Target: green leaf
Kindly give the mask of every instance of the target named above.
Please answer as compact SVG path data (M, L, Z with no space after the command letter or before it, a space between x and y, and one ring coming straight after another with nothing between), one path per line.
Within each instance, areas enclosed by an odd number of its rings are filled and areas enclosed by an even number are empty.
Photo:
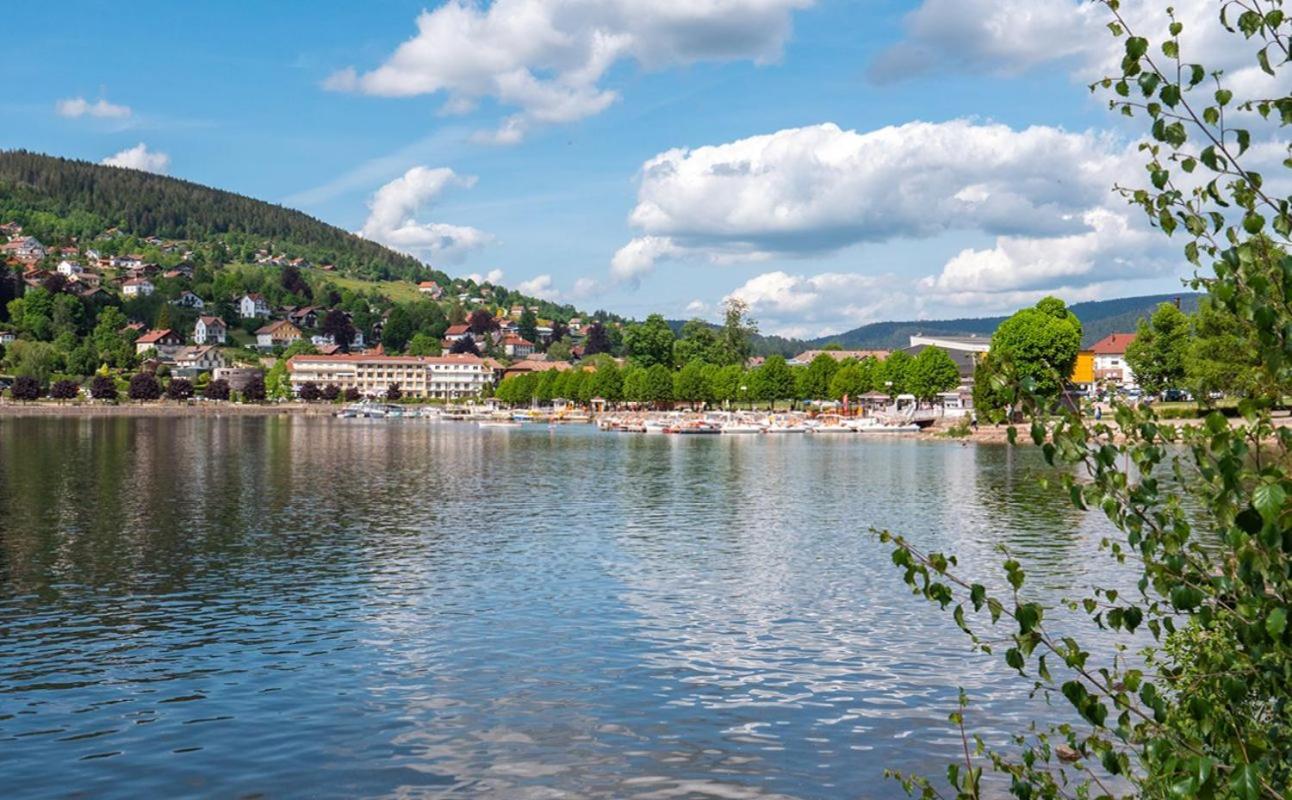
M1127 56L1137 60L1146 54L1149 46L1148 40L1142 37L1131 37L1127 39L1125 47Z
M1267 617L1265 623L1265 627L1271 638L1277 640L1281 638L1287 626L1287 610L1283 607L1275 607Z
M1256 766L1252 764L1244 764L1234 770L1230 782L1230 788L1235 796L1249 800L1257 800L1260 795L1260 774Z
M1252 504L1265 520L1272 521L1279 515L1286 499L1286 493L1278 483L1263 483L1254 490Z

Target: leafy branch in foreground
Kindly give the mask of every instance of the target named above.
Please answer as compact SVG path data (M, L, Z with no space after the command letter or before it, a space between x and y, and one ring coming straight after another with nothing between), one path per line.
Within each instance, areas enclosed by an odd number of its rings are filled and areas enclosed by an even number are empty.
M1250 162L1280 145L1276 136L1255 148L1246 121L1272 132L1292 124L1292 96L1236 100L1220 74L1183 60L1182 25L1168 8L1169 36L1155 49L1126 22L1116 0L1101 0L1111 15L1109 29L1126 44L1120 74L1095 84L1116 94L1111 107L1131 117L1148 115L1151 139L1143 144L1150 188L1116 187L1166 234L1185 233L1184 256L1199 269L1192 280L1257 350L1261 378L1240 405L1242 418L1234 424L1214 412L1200 424L1166 425L1148 408L1117 407L1113 419L1090 423L1075 413L1043 414L1054 405L1037 400L1021 380L993 387L1009 405L1033 411L1030 435L1049 463L1065 467L1062 488L1077 508L1102 510L1117 531L1100 542L1109 557L1139 574L1134 591L1095 586L1069 609L1084 614L1118 644L1109 663L1103 663L1025 593L1026 575L1020 562L1006 555L1001 593L960 573L955 556L921 550L901 536L879 533L911 589L949 611L978 651L998 657L1046 697L1061 697L1072 710L1071 722L1031 726L1002 751L963 734L964 760L948 769L949 796L926 777L896 774L908 792L925 797L979 798L986 765L1020 798L1292 798L1292 503L1292 428L1277 423L1269 410L1292 392L1292 257L1288 256L1292 198L1275 195L1272 182ZM1220 4L1220 23L1271 77L1287 76L1292 27L1280 0L1228 0ZM963 732L965 699L951 719ZM1202 259L1211 261L1211 275L1202 274Z

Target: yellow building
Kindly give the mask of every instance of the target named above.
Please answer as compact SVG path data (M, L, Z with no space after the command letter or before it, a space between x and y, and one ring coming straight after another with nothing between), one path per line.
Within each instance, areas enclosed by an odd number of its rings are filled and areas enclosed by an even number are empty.
M1074 384L1080 386L1089 386L1095 383L1094 369L1094 352L1089 350L1082 350L1078 354L1070 381Z

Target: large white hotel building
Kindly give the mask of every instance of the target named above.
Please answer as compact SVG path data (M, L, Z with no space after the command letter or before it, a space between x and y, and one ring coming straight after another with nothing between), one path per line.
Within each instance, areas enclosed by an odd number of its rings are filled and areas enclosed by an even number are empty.
M305 383L312 382L320 387L333 383L342 389L357 388L363 396L382 397L391 384L398 384L404 396L444 399L455 399L479 396L493 381L493 367L484 359L469 354L436 356L397 356L370 354L348 354L344 355L297 355L288 360L288 367L293 392L297 394Z

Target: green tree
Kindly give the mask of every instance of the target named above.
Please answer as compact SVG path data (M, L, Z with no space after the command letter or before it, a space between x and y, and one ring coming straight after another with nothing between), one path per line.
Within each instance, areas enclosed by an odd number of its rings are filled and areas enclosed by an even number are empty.
M870 371L860 362L854 362L843 364L830 381L829 396L836 401L841 401L846 397L854 404L859 396L872 390L872 376L873 366Z
M403 305L396 305L391 310L382 328L381 335L381 341L387 352L395 353L403 351L405 347L414 334L414 322L410 313Z
M674 400L674 388L672 371L666 363L657 363L645 370L645 376L643 382L643 401L648 402L658 407L666 406Z
M675 375L673 399L695 405L709 402L713 399L713 395L710 375L706 371L707 364L697 357L686 364Z
M436 356L441 355L442 349L440 341L419 330L412 338L409 342L406 351L408 355L419 356Z
M794 374L783 356L774 355L767 358L764 363L752 371L749 389L753 399L774 403L778 401L795 399L797 388Z
M619 402L623 397L623 376L613 359L608 356L601 356L596 360L595 365L594 379L592 383L594 396L598 396L610 403Z
M1157 394L1167 389L1180 387L1183 383L1186 375L1186 362L1192 333L1190 318L1172 303L1161 303L1148 320L1141 320L1136 338L1127 348L1125 355L1126 361L1141 388L1149 394Z
M268 398L274 400L289 400L292 396L292 391L286 358L279 358L269 370L264 378L265 390Z
M744 368L738 364L728 364L717 369L711 380L713 399L725 405L737 402L743 399L740 395L740 387L746 384L747 377Z
M831 382L840 368L840 362L827 353L820 353L807 365L802 374L802 390L799 397L806 400L823 400L831 397Z
M1031 308L1022 309L1001 323L993 335L989 351L996 365L1006 365L1019 384L1029 386L1029 397L1051 406L1072 374L1081 345L1082 329L1080 322L1061 300L1048 296Z
M960 375L958 366L946 351L937 347L924 347L909 364L906 383L907 391L924 401L932 401L939 393L951 391L960 385Z
M6 350L3 363L9 372L16 376L35 378L39 386L45 386L53 373L61 371L64 365L63 355L57 348L46 342L18 340L10 344Z
M753 351L752 341L758 330L757 323L749 315L749 308L746 302L737 298L728 298L724 304L724 323L718 335L716 354L710 358L711 362L722 366L731 365L745 366Z
M717 353L718 338L711 326L699 319L692 319L684 324L680 336L673 345L673 365L679 368L695 360L708 361L713 362Z
M1192 335L1188 343L1185 361L1185 383L1199 402L1208 403L1213 393L1222 393L1255 398L1270 397L1273 393L1259 384L1264 373L1259 362L1260 347L1249 327L1244 325L1240 319L1208 298L1204 298L1192 320Z
M527 305L522 312L517 323L517 332L520 337L532 343L537 343L538 339L538 334L537 330L538 324L537 316L533 310Z
M634 365L630 365L623 370L622 377L622 397L623 401L640 403L646 400L645 380L646 378L645 369Z
M653 314L643 323L630 326L625 333L624 339L627 352L634 362L644 368L659 365L671 366L673 362L674 333L660 314Z
M913 358L910 354L902 350L898 350L891 353L876 365L874 379L875 389L886 393L891 397L908 392L908 374Z

